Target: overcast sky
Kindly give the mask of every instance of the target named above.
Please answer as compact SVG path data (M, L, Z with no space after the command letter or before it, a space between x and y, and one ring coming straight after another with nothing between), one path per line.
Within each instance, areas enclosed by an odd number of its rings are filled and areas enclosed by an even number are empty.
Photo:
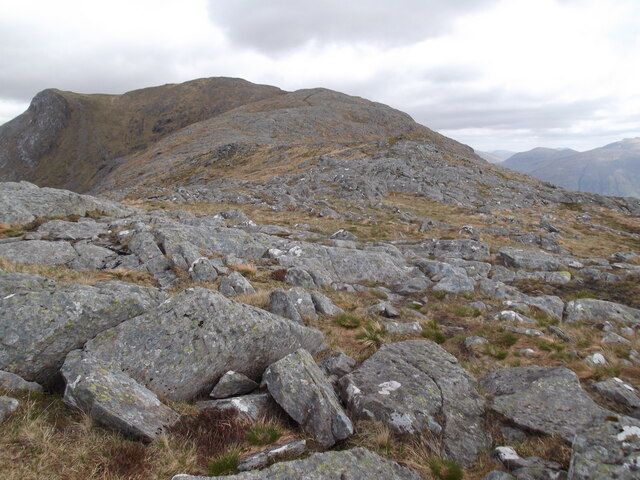
M640 136L640 0L371 0L135 0L0 0L0 125L23 112L36 92L51 87L85 93L121 93L133 89L212 76L233 76L290 90L322 86L382 102L409 113L416 121L480 150L508 149L520 152L537 146L568 147L585 150L628 137Z

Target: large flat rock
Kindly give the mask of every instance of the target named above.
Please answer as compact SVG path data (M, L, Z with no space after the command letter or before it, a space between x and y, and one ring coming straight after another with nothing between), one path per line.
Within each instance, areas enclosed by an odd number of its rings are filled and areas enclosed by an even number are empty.
M132 318L154 307L166 299L167 295L154 288L148 288L122 282L105 282L94 286L72 285L57 287L44 279L40 281L32 277L9 275L16 292L0 299L0 369L17 374L29 381L35 381L48 388L54 381L67 353L83 346L85 342L101 332ZM28 292L22 289L24 284L47 287L41 290Z
M224 477L228 480L292 480L296 479L313 480L369 480L373 479L396 480L421 480L420 476L413 471L364 448L356 448L345 451L331 451L320 453L316 453L304 459L287 462L282 462L260 471L252 471ZM175 475L172 480L206 480L220 477L211 477L184 475Z
M257 380L268 366L300 348L316 353L323 346L323 335L319 331L299 325L260 309L233 301L216 292L201 288L194 288L177 295L151 310L100 334L86 344L83 354L98 359L112 368L123 372L164 398L177 401L189 401L199 394L207 393L229 369Z
M55 265L62 265L70 263L78 257L78 254L71 244L65 241L61 241L53 242L41 240L33 240L31 241L23 241L5 244L0 244L0 256L15 262L40 264Z
M568 323L581 322L589 324L596 323L608 320L618 322L630 326L640 325L640 310L616 303L602 300L592 299L579 299L568 302L566 306L566 317L565 321Z
M0 223L13 223L22 224L30 222L36 218L66 217L73 215L79 215L84 216L87 212L98 211L110 216L123 216L134 211L133 209L108 201L86 195L82 195L69 191L50 188L40 188L28 182L2 182L0 186Z
M582 388L576 374L565 367L545 367L532 366L502 369L492 372L480 380L481 387L488 393L494 396L490 405L493 410L503 415L518 426L536 432L551 435L557 435L569 442L573 442L574 436L596 419L600 419L615 414L595 403Z
M560 261L555 257L543 251L535 249L525 249L505 246L500 248L498 252L506 265L513 268L521 268L542 271L553 271L558 269L561 265Z
M457 359L433 342L424 340L413 340L384 345L356 370L339 380L340 393L350 412L360 418L373 419L386 423L401 433L416 434L429 431L442 437L447 454L457 461L466 465L472 464L479 452L490 447L489 435L482 429L485 400L477 391L475 379L458 364Z

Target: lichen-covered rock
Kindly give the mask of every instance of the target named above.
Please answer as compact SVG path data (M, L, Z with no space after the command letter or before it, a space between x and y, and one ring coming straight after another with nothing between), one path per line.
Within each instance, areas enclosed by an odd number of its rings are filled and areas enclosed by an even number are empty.
M572 454L567 480L637 480L640 476L640 421L629 417L619 416L612 416L604 420L595 421L580 432L573 441Z
M412 340L384 345L353 372L343 377L339 382L340 393L350 412L360 418L373 419L386 423L401 433L412 434L428 431L442 435L446 453L455 460L466 465L472 464L479 452L489 447L490 443L489 435L483 430L484 399L476 390L475 379L458 364L457 359L433 342L422 340ZM442 425L439 420L441 414L444 420Z
M155 394L122 372L110 370L107 366L77 350L69 354L62 368L62 373L66 382L64 402L87 413L97 422L105 426L147 441L154 439L179 419L179 415L167 406L161 403Z
M218 272L213 263L209 259L204 257L200 257L191 264L188 271L191 278L195 281L201 281L206 282L215 280L218 276Z
M335 379L336 381L343 376L353 371L356 364L355 360L340 351L336 351L322 358L318 363L319 366L324 369L328 376L329 380L333 381Z
M11 223L25 224L37 218L66 217L73 215L79 215L84 216L87 212L98 211L111 216L123 216L130 213L134 210L112 202L85 195L80 195L71 191L48 188L40 188L33 184L24 181L17 183L10 182L0 183L0 223Z
M423 329L419 322L383 322L382 326L388 333L404 335L409 334L418 334L422 333Z
M35 381L48 388L58 378L57 374L67 353L83 346L85 342L101 332L132 318L157 305L168 297L155 288L147 288L123 282L105 282L94 286L72 285L6 296L0 299L0 368L19 375L28 381Z
M307 451L306 441L302 439L291 440L243 458L239 460L237 469L241 472L254 470L264 468L277 461L298 457Z
M533 270L548 271L557 270L561 265L560 261L555 257L543 251L535 249L524 249L506 246L501 248L497 251L507 266L514 268L521 268Z
M4 244L0 244L0 256L15 262L54 265L62 265L70 263L78 257L77 252L70 243L63 241L52 242L41 240L31 240Z
M445 258L450 257L476 261L483 260L489 257L489 246L485 243L468 239L454 239L452 240L436 240L433 244L433 255L437 258Z
M331 385L310 354L303 348L270 365L264 374L263 380L275 401L310 435L322 446L329 447L353 434L353 425L344 410Z
M317 312L323 315L334 316L344 313L343 309L337 306L326 296L316 291L311 292L311 297L314 305Z
M39 392L43 390L42 386L40 384L33 382L29 382L25 380L21 377L12 373L4 371L0 371L0 390L13 391L30 391Z
M5 396L0 396L0 424L7 419L9 415L16 411L19 406L19 401L13 398Z
M607 380L595 383L592 386L593 389L605 397L624 406L632 408L640 408L640 396L638 396L638 392L633 386L617 377L614 377Z
M294 302L288 293L282 289L277 289L270 293L268 310L272 313L291 320L299 324L304 324L302 317L298 311Z
M201 410L232 411L239 417L249 422L256 422L262 418L273 417L283 414L282 410L268 393L258 393L223 399L196 402L197 407Z
M84 219L83 221L73 222L58 220L53 220L45 223L38 227L37 232L48 240L61 240L74 241L96 239L101 235L107 234L108 228L106 224L98 223L91 219Z
M453 293L474 292L475 282L465 274L466 275L456 275L445 277L439 281L436 285L433 286L433 290L438 291L443 291L449 293Z
M232 371L227 371L220 379L212 391L209 396L216 399L226 398L245 394L249 393L257 388L258 384L243 374Z
M566 323L581 322L591 324L601 322L606 320L615 321L629 326L640 325L640 310L625 306L617 303L594 299L577 299L567 303L566 308Z
M571 442L576 434L595 419L605 417L614 413L596 404L581 387L579 379L575 373L565 367L546 367L530 366L509 368L491 372L480 380L481 387L494 397L490 404L493 410L505 416L518 426L537 432L552 435L557 435Z
M220 284L219 290L224 296L231 297L243 294L250 294L255 293L255 290L251 284L243 275L238 272L233 272L228 275L224 276Z
M38 290L54 290L56 287L56 283L49 279L36 275L21 273L0 273L0 298L4 298L10 295L15 295L21 293L26 293Z
M396 480L422 480L419 475L413 471L364 448L355 448L347 451L330 451L314 454L304 459L278 463L264 470L247 472L224 477L229 480L291 480L295 479L314 480L369 480L373 479ZM175 475L172 480L209 480L215 477L210 477L183 475Z
M258 308L232 301L217 292L195 287L173 297L157 307L97 336L85 345L85 353L99 359L112 366L114 370L121 370L154 392L170 400L189 401L199 394L208 393L224 373L230 370L244 374L253 379L259 378L266 367L301 347L316 353L323 343L323 336L319 331L299 325Z

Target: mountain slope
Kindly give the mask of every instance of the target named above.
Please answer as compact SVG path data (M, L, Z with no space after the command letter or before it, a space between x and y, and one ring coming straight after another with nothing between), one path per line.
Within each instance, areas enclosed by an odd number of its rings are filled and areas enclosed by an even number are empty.
M117 95L85 95L51 89L45 90L37 95L26 112L0 127L0 178L7 180L28 180L43 186L63 187L78 191L86 191L93 185L112 167L114 159L141 149L170 133L196 122L218 115L241 105L285 93L278 88L253 84L244 80L228 78L198 79L181 84L148 88Z
M578 152L571 150L558 150L542 148L537 148L527 152L516 154L501 165L515 170L530 174L542 180L547 181L566 188L608 195L640 197L640 138L627 139L585 152Z

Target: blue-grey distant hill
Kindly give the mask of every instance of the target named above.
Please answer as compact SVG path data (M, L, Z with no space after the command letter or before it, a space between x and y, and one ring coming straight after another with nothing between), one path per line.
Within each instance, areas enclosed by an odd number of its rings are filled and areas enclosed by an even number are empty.
M606 146L583 152L567 149L535 148L529 151L515 154L499 165L531 175L537 178L569 189L585 191L608 195L640 197L640 136L612 143Z

